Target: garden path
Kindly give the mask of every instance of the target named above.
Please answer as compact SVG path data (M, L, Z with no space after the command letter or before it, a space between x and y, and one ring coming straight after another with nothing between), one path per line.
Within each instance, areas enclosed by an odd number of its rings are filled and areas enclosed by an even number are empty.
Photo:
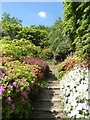
M56 71L55 66L50 66L50 70L53 72L49 75L51 76L48 78L48 83L47 87L40 90L39 93L38 98L33 101L33 105L32 116L31 115L32 120L36 119L39 120L39 119L42 120L46 119L57 120L63 120L61 119L66 117L65 116L62 110L60 103L60 95L59 97L60 93L60 87L59 82L56 77L55 74L56 76Z

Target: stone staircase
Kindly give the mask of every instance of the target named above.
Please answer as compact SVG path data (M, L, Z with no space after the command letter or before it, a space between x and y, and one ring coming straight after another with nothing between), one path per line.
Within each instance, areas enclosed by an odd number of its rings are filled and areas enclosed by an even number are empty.
M52 74L48 80L48 84L47 87L40 90L38 96L33 102L33 106L31 120L40 120L38 119L43 120L63 120L61 119L66 117L65 116L62 110L60 103L60 95L59 97L60 91L60 87L59 82L56 78L53 73Z

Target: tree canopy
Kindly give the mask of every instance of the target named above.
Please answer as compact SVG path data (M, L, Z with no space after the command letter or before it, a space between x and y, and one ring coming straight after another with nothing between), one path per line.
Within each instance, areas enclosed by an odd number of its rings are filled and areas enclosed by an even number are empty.
M49 27L41 25L37 26L34 25L29 27L25 27L21 25L21 20L18 19L14 17L11 17L10 14L4 13L2 16L2 21L1 19L2 27L2 37L6 36L10 36L11 39L14 40L12 39L17 39L19 40L23 38L30 41L37 46L41 46L41 48L44 48L48 46L48 33Z

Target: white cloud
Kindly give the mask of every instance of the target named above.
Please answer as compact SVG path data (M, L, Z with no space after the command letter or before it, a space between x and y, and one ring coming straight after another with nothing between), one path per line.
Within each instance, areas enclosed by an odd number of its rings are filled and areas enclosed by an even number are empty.
M47 17L45 12L39 12L38 15L43 18L46 18Z

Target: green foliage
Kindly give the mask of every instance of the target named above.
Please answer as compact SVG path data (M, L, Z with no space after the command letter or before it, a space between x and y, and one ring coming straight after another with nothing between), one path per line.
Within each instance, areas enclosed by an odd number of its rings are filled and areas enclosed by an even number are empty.
M65 7L64 14L64 32L66 36L67 34L69 45L70 50L74 50L73 51L77 50L78 56L83 56L84 59L90 57L90 13L89 15L90 7L90 2L79 2L73 3L75 2L64 2L64 9Z
M42 58L47 59L45 60L49 60L52 59L53 55L51 50L48 48L46 48L42 50Z
M4 13L2 16L2 21L1 19L2 27L2 37L6 36L10 36L11 39L14 39L15 37L22 28L21 24L21 20L16 19L18 18L12 17L9 15L11 14Z
M76 46L79 51L83 56L85 58L86 58L90 57L90 13L89 15L90 7L90 1L89 3L87 2L83 3L79 4L81 5L75 10L80 13L81 12L82 13L82 17L77 19L77 20L79 23L80 24L77 30L76 31L77 35L78 33L78 38L76 38L76 42L75 40Z
M30 26L32 27L27 28L27 33L26 33L28 37L27 39L31 41L31 42L37 46L41 46L41 48L44 48L48 46L48 39L47 35L48 37L48 32L46 30L35 27L34 27Z
M2 37L2 25L0 20L0 40Z
M4 22L13 23L21 25L22 21L14 17L11 17L10 14L4 13L2 16L3 23Z
M7 62L4 66L6 71L10 71L11 76L9 76L9 77L13 76L13 80L14 79L17 81L16 79L24 79L29 82L30 82L31 79L33 82L33 77L35 81L36 76L35 78L35 75L32 74L32 71L28 65L20 62L18 61L13 61L11 62ZM10 77L8 80L8 76L7 78L9 83ZM15 75L15 73L16 73L16 74Z
M13 39L15 40L10 40L10 37L4 37L1 42L2 42L2 55L8 57L14 58L18 59L23 58L30 56L35 56L39 57L41 51L40 47L35 46L34 44L29 41L22 38L21 40Z
M79 4L79 1L78 3L70 2L64 2L64 33L67 37L68 39L69 49L70 51L75 49L75 45L73 44L72 44L76 36L76 31L77 27L76 22L76 9Z
M41 48L44 48L48 46L48 36L47 38L48 34L49 28L45 26L42 25L36 26L25 27L21 25L21 20L16 19L18 18L12 17L11 18L10 14L5 13L1 16L3 16L1 21L2 25L2 37L6 36L10 36L10 38L11 40L16 39L20 40L21 39L23 38L30 41L35 45L37 46L41 46Z
M55 24L52 26L49 33L49 37L50 47L53 52L58 53L64 51L64 49L65 49L67 45L65 44L65 40L63 34L63 21L62 23L61 19L57 20L56 20Z

